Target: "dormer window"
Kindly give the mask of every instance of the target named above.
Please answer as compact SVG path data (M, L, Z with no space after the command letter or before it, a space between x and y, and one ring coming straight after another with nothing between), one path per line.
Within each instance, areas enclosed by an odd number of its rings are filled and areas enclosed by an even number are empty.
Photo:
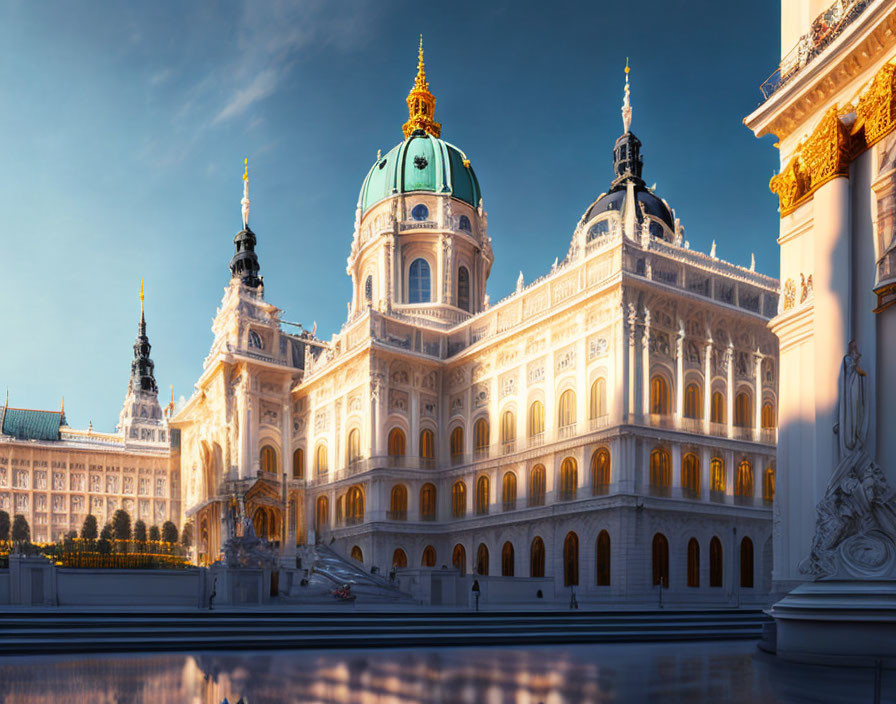
M418 204L412 209L411 214L412 219L416 221L423 221L427 220L429 215L428 208L422 204Z
M592 241L609 234L610 230L609 218L596 223L589 229L587 239L588 241Z

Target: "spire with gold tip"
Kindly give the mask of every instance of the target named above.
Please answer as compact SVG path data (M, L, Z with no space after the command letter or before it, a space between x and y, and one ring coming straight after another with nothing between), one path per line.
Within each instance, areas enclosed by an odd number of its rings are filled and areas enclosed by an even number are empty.
M414 84L407 98L407 102L409 114L409 120L403 126L403 133L405 138L409 137L416 131L421 130L435 137L440 137L441 131L441 124L434 121L434 111L436 98L429 90L425 72L425 66L423 58L423 38L421 33L418 55L418 66Z
M248 227L250 201L248 195L248 183L249 179L248 172L248 158L245 158L244 163L244 173L242 177L244 184L244 190L243 197L241 201L241 208L243 224L244 229Z
M625 70L625 81L623 105L621 110L624 128L624 134L630 131L631 120L632 116L632 108L630 102L630 92L629 77L630 69L628 56L627 58L624 72Z

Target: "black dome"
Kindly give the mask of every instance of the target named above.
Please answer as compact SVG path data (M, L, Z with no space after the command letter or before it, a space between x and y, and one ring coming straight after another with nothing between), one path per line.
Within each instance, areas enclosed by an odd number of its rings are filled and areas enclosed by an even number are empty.
M649 191L645 186L635 185L634 190L638 203L642 205L644 210L647 214L664 222L674 232L674 219L670 210L663 200ZM587 210L584 217L585 223L602 213L610 211L618 211L622 209L627 189L622 185L599 197ZM641 220L641 215L639 211L636 216Z

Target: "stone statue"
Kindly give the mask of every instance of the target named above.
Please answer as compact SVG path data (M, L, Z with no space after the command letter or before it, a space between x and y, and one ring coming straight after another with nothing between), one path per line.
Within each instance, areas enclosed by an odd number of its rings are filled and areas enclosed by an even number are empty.
M800 572L817 580L829 578L868 578L896 576L896 493L887 481L881 469L865 447L870 417L867 373L859 367L860 355L853 339L840 368L838 421L833 430L838 440L838 461L824 496L817 506L816 528L809 556L799 563Z

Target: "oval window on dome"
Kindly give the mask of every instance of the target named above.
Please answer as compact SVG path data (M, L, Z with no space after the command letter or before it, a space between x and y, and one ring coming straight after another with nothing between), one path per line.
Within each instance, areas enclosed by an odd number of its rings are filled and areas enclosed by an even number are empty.
M610 225L609 220L603 220L594 224L588 231L588 241L592 241L601 237L608 235L610 231Z
M422 204L418 204L412 209L411 214L412 219L419 221L424 221L428 219L429 212L427 207Z

